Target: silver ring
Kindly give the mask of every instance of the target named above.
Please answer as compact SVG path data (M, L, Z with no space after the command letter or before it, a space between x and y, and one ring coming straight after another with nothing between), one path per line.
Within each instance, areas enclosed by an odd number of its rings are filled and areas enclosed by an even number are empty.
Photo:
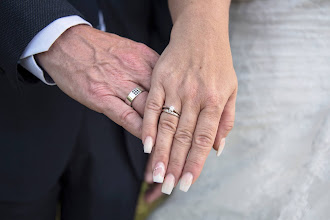
M177 112L173 106L167 107L168 106L163 106L162 111L163 112L173 115L179 118L180 118L180 113L178 111Z
M138 88L133 89L129 94L127 97L127 99L129 103L130 106L132 106L132 103L135 98L140 94L146 90L140 89L142 88L136 87Z

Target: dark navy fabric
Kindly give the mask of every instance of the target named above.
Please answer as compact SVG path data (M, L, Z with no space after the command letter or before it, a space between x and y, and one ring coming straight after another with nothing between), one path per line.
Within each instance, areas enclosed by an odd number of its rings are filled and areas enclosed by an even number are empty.
M146 44L161 53L168 43L171 23L166 1L139 0L73 0L69 1L59 0L0 0L0 162L0 220L43 220L54 219L57 203L61 204L62 219L78 220L133 219L137 198L142 180L147 157L144 153L141 141L131 135L103 115L90 110L68 97L55 86L47 86L17 64L20 56L35 34L55 19L69 15L79 15L98 27L98 11L102 10L108 31Z

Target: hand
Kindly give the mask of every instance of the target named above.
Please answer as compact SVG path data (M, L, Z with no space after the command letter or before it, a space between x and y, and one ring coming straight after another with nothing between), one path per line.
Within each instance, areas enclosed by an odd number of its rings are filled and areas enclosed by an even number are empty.
M232 63L228 34L227 30L220 33L218 29L207 25L209 21L205 23L200 16L191 16L190 12L186 14L182 13L176 21L172 30L170 43L160 57L154 69L149 94L146 105L143 123L142 139L149 152L154 144L152 161L153 177L154 182L161 182L165 179L162 191L169 195L181 176L180 190L187 191L192 183L194 183L201 173L204 163L212 147L220 152L223 147L225 138L234 125L235 105L237 90L237 78ZM162 112L162 106L174 106L177 111L181 112L180 118Z
M130 91L137 87L141 87L147 91L150 89L150 77L155 64L159 56L156 52L144 45L118 36L113 34L106 33L85 25L79 25L71 28L64 32L55 42L48 52L36 55L37 62L45 69L55 82L60 89L72 98L93 110L102 113L137 137L141 138L142 126L142 116L146 99L148 92L144 92L137 96L132 103L134 109L124 102Z

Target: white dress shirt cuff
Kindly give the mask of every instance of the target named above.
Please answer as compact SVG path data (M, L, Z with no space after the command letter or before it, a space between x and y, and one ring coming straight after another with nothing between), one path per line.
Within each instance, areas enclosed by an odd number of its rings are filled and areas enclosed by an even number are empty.
M91 24L80 17L81 16L73 15L71 16L67 16L56 20L51 23L43 29L33 38L25 49L23 53L20 58L20 64L43 82L48 85L55 85L54 81L48 76L43 71L37 64L34 58L36 54L48 51L52 45L60 36L64 32L71 27L81 24L86 24L92 26Z

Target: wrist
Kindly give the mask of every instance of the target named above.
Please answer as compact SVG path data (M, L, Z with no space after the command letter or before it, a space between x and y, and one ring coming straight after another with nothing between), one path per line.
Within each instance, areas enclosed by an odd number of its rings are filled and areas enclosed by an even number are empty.
M93 46L90 42L89 37L96 35L94 31L99 31L87 25L76 25L66 30L51 46L48 51L35 55L35 58L39 66L46 70L50 76L54 79L53 74L59 69L66 72L71 72L77 70L77 66L73 64L79 60L83 60L87 62L93 59ZM66 64L71 61L71 66Z
M80 25L76 25L69 28L60 35L54 42L48 50L42 53L36 54L35 57L36 61L40 64L41 62L42 64L44 59L53 58L51 57L55 55L55 51L57 51L62 47L69 43L74 42L78 42L77 39L83 37L82 34L86 34L87 33L94 28L84 24L78 24Z
M183 11L182 11L178 17L173 22L173 27L171 33L171 39L176 38L178 35L190 37L195 39L198 41L202 40L206 40L214 43L214 44L220 41L227 42L229 41L229 30L228 26L229 22L229 17L224 16L217 18L221 16L215 15L210 11L203 9L197 9L194 7L188 7Z
M227 54L231 56L230 51L229 35L228 26L224 24L220 25L205 18L197 20L198 19L192 18L190 20L190 15L186 17L183 16L179 18L173 26L171 33L170 40L171 44L178 46L182 45L186 45L186 50L192 50L197 52L202 55L206 53L199 53L202 51L208 51L206 54L213 54L212 51L219 51L219 55L221 53L229 52Z
M179 17L174 24L172 29L170 41L170 46L173 51L181 51L181 56L187 55L191 63L197 68L200 63L206 61L207 59L208 65L220 66L224 69L232 69L233 65L228 32L228 25L211 22L208 18L198 19L192 14L188 13Z

